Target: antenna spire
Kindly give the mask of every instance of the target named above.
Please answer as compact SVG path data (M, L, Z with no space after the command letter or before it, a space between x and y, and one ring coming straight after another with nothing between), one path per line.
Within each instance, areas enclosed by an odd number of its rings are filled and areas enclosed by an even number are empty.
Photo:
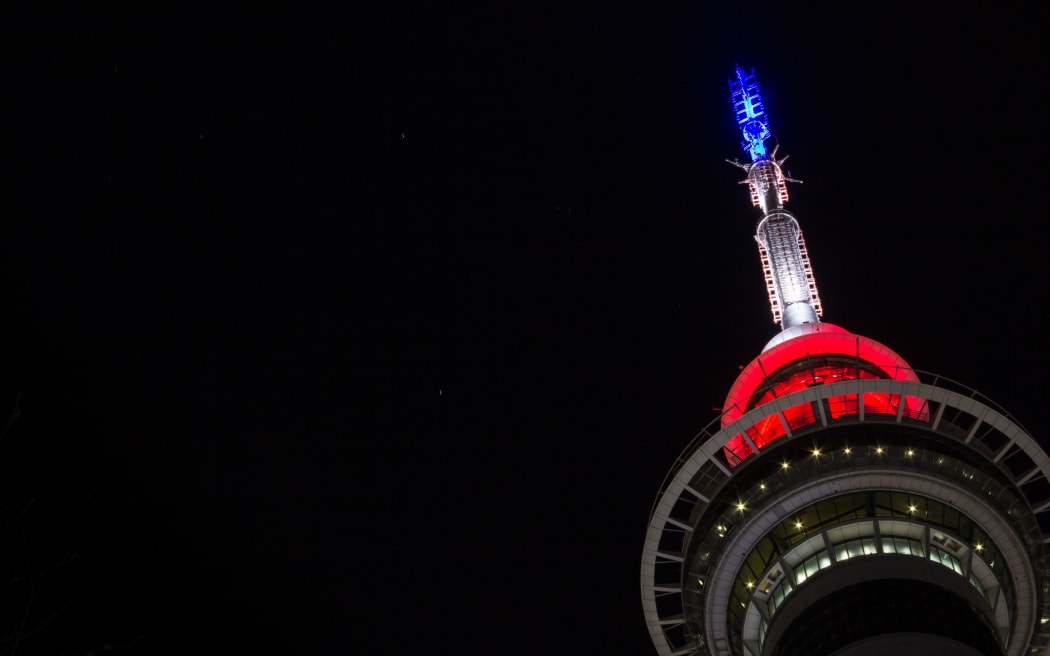
M737 122L743 137L741 146L752 160L750 164L726 160L746 171L747 175L741 182L749 185L752 204L762 210L762 218L758 224L755 237L758 247L774 321L785 330L796 325L819 322L822 309L806 247L797 219L783 207L788 198L786 182L800 182L782 174L781 164L788 158L775 159L779 144L769 154L765 142L773 137L754 71L747 72L736 65L734 78L729 80L730 96Z

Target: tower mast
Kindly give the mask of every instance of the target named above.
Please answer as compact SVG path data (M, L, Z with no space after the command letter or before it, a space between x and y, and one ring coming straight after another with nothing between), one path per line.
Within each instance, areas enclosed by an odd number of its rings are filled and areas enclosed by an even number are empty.
M803 324L819 322L822 309L805 242L796 218L783 207L788 198L786 183L798 181L784 175L782 165L787 158L776 159L776 147L769 153L765 142L773 137L753 68L749 74L736 65L734 78L729 81L730 95L737 122L743 135L742 148L750 155L751 163L729 162L745 170L747 177L740 182L748 184L753 205L763 212L755 233L774 321L784 329Z

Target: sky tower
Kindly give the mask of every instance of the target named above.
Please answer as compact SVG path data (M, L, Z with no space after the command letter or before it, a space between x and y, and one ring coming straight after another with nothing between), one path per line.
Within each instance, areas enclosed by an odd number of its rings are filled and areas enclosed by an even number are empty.
M784 207L788 199L784 160L766 147L773 134L754 74L738 67L729 83L732 105L750 163L731 162L745 171L752 204L760 210L755 235L773 316L781 329L740 373L728 392L721 416L700 432L679 456L661 486L649 519L641 567L642 606L653 643L659 655L760 656L844 656L941 654L1015 656L1050 652L1050 459L1025 428L998 405L959 383L914 369L886 345L820 320L823 311L799 222Z

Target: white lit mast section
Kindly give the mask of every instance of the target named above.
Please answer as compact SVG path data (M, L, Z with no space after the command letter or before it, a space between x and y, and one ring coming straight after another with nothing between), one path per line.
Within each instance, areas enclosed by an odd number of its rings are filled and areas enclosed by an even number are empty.
M795 218L787 210L777 209L766 214L760 222L755 235L763 268L774 321L780 323L783 329L799 324L817 322L822 314L822 310L804 239Z
M782 174L782 164L787 158L775 159L776 149L767 154L765 140L772 137L753 70L748 74L737 66L735 79L730 81L731 99L744 139L742 146L751 156L752 163L730 162L746 171L748 176L740 183L748 184L753 205L761 209L763 216L757 228L755 237L758 247L774 321L784 329L800 324L818 322L822 309L805 243L797 221L783 206L788 198L786 182L800 182Z

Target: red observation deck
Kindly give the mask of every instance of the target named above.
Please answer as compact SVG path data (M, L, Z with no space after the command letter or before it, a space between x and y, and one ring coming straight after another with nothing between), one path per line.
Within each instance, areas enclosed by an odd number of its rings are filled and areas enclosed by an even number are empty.
M772 340L758 357L743 368L725 400L722 428L734 422L746 412L771 401L814 386L857 379L889 379L920 382L906 361L891 349L871 339L851 333L836 325L820 322L803 324L789 328ZM821 420L812 402L802 401L780 413L772 414L745 431L725 444L724 454L730 466L734 467L759 449L787 434L784 421L792 431ZM863 411L865 415L885 414L898 415L902 401L905 415L919 419L926 406L921 399L896 394L868 393L863 395ZM828 421L860 412L857 393L830 397L826 411Z

